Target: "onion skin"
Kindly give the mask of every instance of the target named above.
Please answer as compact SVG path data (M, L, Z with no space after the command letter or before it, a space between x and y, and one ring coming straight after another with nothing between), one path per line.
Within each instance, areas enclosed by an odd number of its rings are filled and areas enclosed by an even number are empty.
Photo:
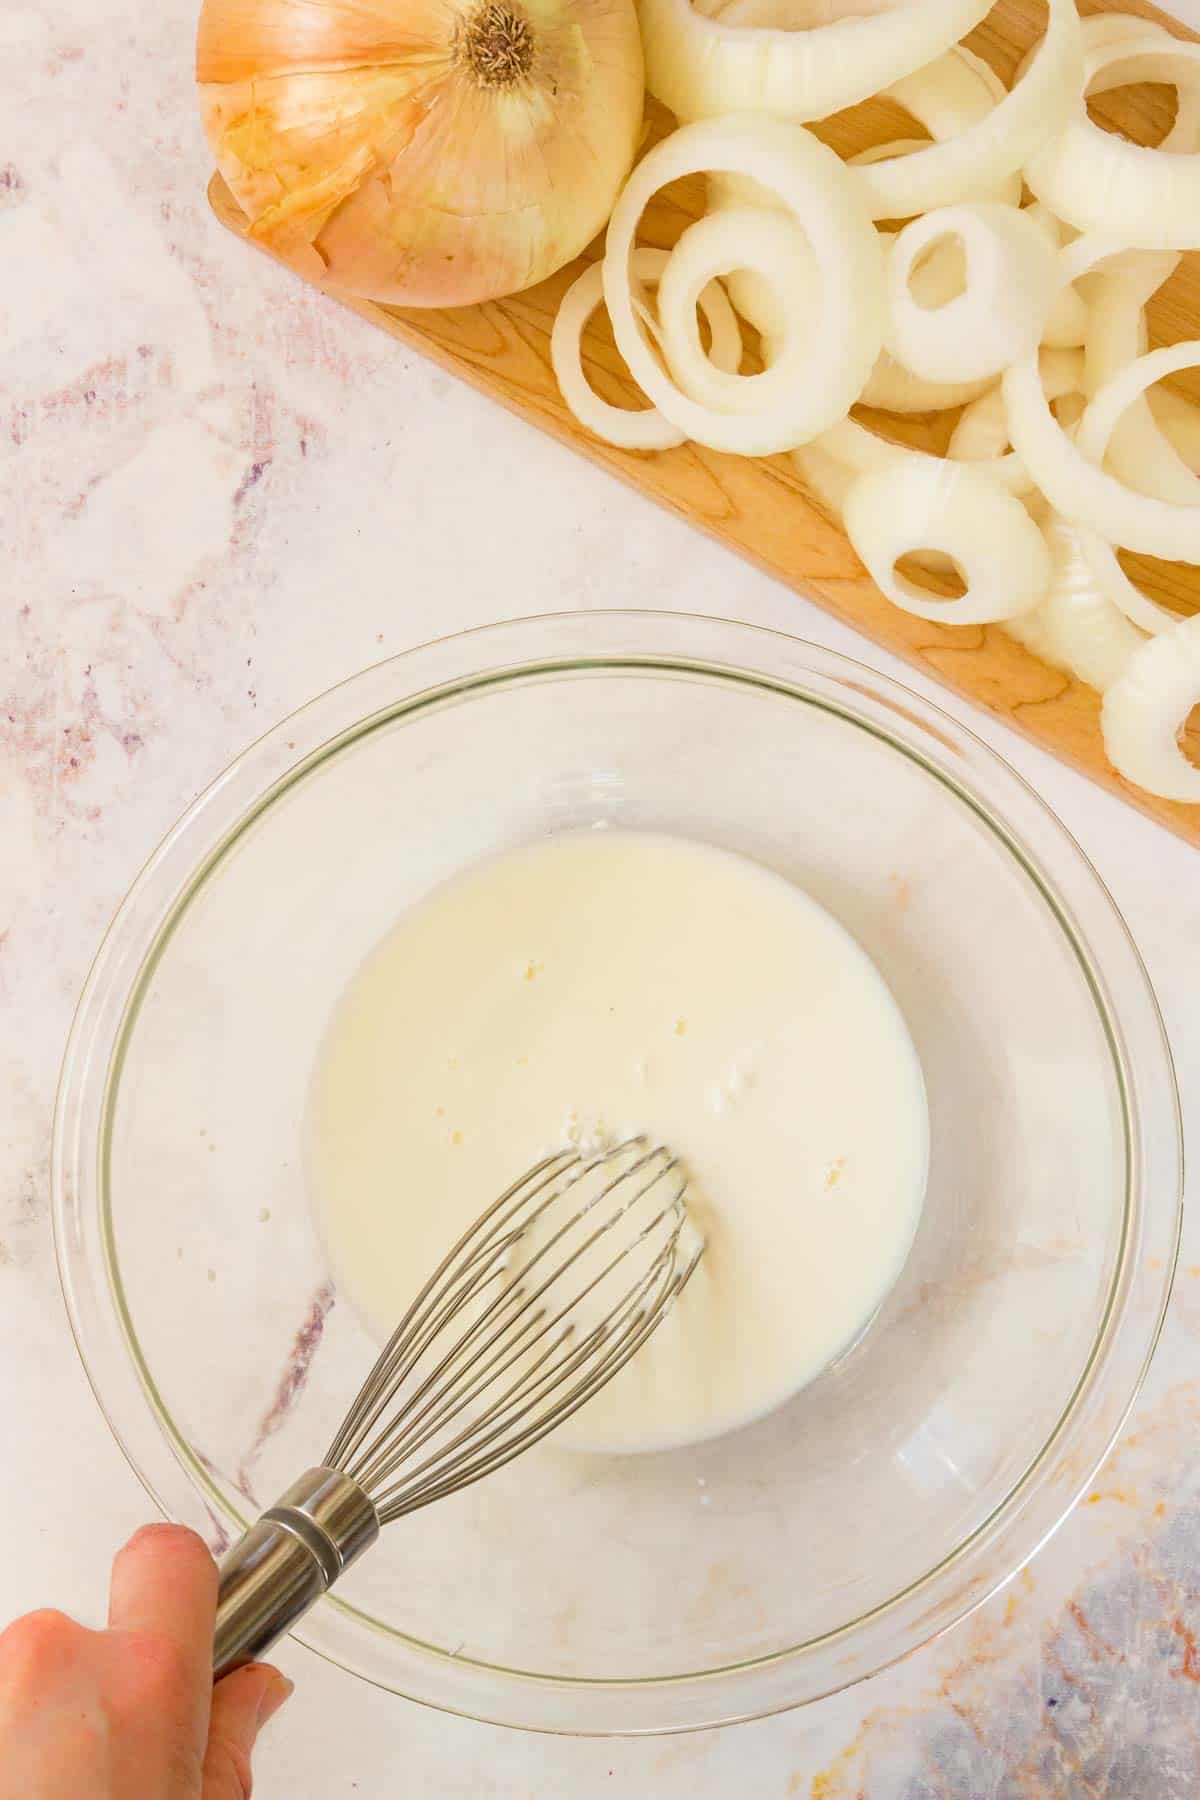
M387 303L424 307L472 304L529 287L570 261L602 230L633 160L643 117L642 57L633 0L204 0L198 33L196 69L203 124L220 171L249 219L251 234L324 288ZM502 62L493 61L494 32L479 52L484 30L499 21Z

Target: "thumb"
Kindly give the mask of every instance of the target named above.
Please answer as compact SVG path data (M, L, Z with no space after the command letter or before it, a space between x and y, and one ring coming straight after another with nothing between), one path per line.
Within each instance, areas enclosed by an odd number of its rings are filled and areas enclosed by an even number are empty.
M293 1692L293 1684L278 1671L266 1664L252 1664L227 1676L214 1687L202 1786L202 1800L249 1800L252 1789L251 1754L259 1731Z

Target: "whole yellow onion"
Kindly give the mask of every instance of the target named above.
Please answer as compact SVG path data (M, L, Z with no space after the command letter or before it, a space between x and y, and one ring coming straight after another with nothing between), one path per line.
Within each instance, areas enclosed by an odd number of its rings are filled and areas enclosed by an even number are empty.
M204 0L197 42L197 73L204 126L221 172L250 222L251 233L323 286L384 302L417 306L462 305L514 292L545 278L577 254L604 225L632 162L642 119L643 75L634 0Z

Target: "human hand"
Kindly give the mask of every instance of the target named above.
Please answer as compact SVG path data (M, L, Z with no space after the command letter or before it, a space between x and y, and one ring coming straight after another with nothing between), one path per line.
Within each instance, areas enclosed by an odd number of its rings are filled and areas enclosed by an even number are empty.
M0 1633L0 1800L247 1800L251 1793L251 1753L258 1731L291 1694L292 1684L276 1670L260 1663L239 1670L212 1687L212 1648L218 1583L216 1566L201 1538L181 1526L151 1525L138 1531L112 1564L108 1630L92 1632L53 1610L28 1614Z

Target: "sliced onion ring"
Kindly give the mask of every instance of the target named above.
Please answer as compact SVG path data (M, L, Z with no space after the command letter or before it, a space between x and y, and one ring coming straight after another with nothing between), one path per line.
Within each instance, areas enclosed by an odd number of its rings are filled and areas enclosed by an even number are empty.
M581 340L586 323L603 302L602 268L598 262L585 269L564 295L555 318L551 339L551 359L562 397L578 421L606 442L628 449L653 450L673 448L685 441L684 435L654 409L626 410L604 401L589 384L582 365ZM698 301L712 334L709 356L717 367L735 371L740 363L743 345L736 318L722 287L713 281L701 294ZM632 261L632 276L641 283L656 283L669 259L669 252L648 247L636 249Z
M1103 540L1169 559L1200 561L1200 508L1182 507L1135 493L1087 458L1054 419L1041 387L1036 357L1029 356L1012 365L1002 377L1010 441L1025 462L1032 478L1055 509L1073 523L1097 533ZM1176 369L1200 358L1200 346L1173 346L1174 353L1187 352L1170 366ZM1124 377L1119 376L1101 394L1109 394ZM1129 394L1143 391L1135 380ZM1086 413L1078 431L1085 431Z
M1087 114L1085 99L1088 84L1109 64L1120 63L1127 79L1179 80L1180 65L1200 65L1200 44L1172 38L1151 26L1143 38L1119 36L1112 41L1093 44L1085 53L1085 87L1068 122L1025 163L1025 177L1034 194L1058 216L1083 232L1099 232L1144 248L1186 249L1200 247L1200 159L1190 152L1141 146L1102 130Z
M1049 635L1049 643L1042 653L1046 659L1103 694L1122 675L1145 639L1101 589L1087 563L1076 529L1053 514L1043 528L1052 556L1053 572L1049 592L1037 611Z
M966 465L914 454L861 475L848 492L844 504L845 528L854 547L878 587L899 607L920 617L946 624L977 624L1003 619L1036 606L1045 597L1051 578L1051 559L1044 537L1017 499ZM900 575L895 566L900 557L929 548L949 557L960 571L967 590L958 599L938 599Z
M791 218L781 211L748 208L729 208L702 216L681 234L659 278L657 305L657 339L672 377L686 396L719 412L755 412L787 400L789 383L794 384L794 369L809 352L812 338L807 328L808 300L816 265L806 240ZM695 313L704 292L731 270L745 271L769 287L783 323L779 338L772 337L764 376L745 377L704 352Z
M932 210L904 227L892 246L885 270L886 299L885 345L891 357L920 377L945 382L997 378L1012 361L1035 350L1058 285L1056 274L1057 256L1041 228L1016 209L993 202L976 202ZM957 237L965 257L965 287L955 298L933 308L920 305L909 284L916 263L934 245Z
M1189 153L1200 149L1200 77L1186 57L1172 64L1173 52L1180 42L1164 25L1131 14L1101 13L1082 19L1086 94L1092 97L1137 82L1157 82L1175 88L1177 99L1176 117L1157 149ZM1125 45L1118 53L1108 54L1112 47Z
M1194 473L1200 474L1200 407L1183 395L1169 389L1161 389L1148 396L1149 407L1160 428L1184 463Z
M1048 0L1047 30L1015 87L982 117L956 135L908 156L859 170L859 179L867 189L869 206L875 218L909 218L918 213L974 197L989 190L1026 164L1042 145L1066 128L1083 87L1083 56L1079 20L1074 0ZM916 110L903 81L890 87L889 96L910 111Z
M838 156L802 127L779 120L733 117L685 126L651 150L635 170L610 217L603 266L604 290L617 345L636 381L665 416L692 439L718 449L749 455L768 454L804 443L845 415L858 396L882 346L882 257L878 237ZM793 337L764 377L746 376L746 383L769 381L770 406L758 413L722 413L686 397L658 363L636 313L629 261L638 222L647 202L660 187L683 176L706 172L741 174L761 183L785 206L813 249L820 276L820 318L808 345ZM778 398L785 372L791 386Z
M989 0L914 0L868 17L845 17L809 29L781 30L728 24L705 16L685 0L640 0L639 11L649 91L683 121L749 111L799 121L820 119L868 99L893 82L934 60L969 32L989 11Z
M1101 463L1116 424L1128 407L1164 376L1200 365L1200 341L1192 341L1149 352L1129 364L1102 388L1085 411L1076 434L1077 449L1094 465ZM1178 616L1154 601L1131 581L1119 564L1112 541L1094 529L1080 530L1080 541L1091 572L1110 598L1133 623L1154 634L1175 628ZM1189 506L1150 500L1151 505L1164 506L1185 521L1191 517L1200 551L1200 505ZM1198 560L1194 553L1187 560Z
M1070 283L1061 286L1051 304L1042 333L1042 345L1056 349L1077 348L1085 344L1090 320L1089 307L1082 294ZM1025 216L1041 228L1056 254L1062 246L1062 229L1059 221L1038 201L1024 209Z
M910 457L923 457L924 453L874 432L848 416L815 439L815 447L859 474L894 464Z
M860 396L861 404L880 410L905 415L918 415L953 409L974 400L994 385L994 377L968 382L947 384L924 380L902 367L885 350L880 356Z
M1188 340L1150 351L1138 357L1112 376L1092 399L1079 426L1077 440L1079 450L1092 461L1099 462L1103 456L1116 424L1131 403L1159 381L1172 374L1200 366L1200 340ZM1196 521L1200 525L1200 506Z
M1035 487L1020 457L1009 448L1007 417L1002 389L997 385L966 407L962 413L950 438L947 454L952 459L966 461L1016 494L1026 494ZM1043 391L1048 401L1053 402L1080 389L1083 376L1083 356L1080 350L1042 349L1039 353L1039 372Z
M1118 772L1148 792L1176 801L1200 802L1200 769L1186 755L1179 740L1190 711L1200 700L1200 615L1177 622L1171 631L1150 639L1140 648L1121 677L1106 692L1100 717L1106 753Z
M805 483L839 524L843 523L843 510L846 497L857 476L854 471L830 455L816 444L809 444L795 448L791 454L793 464Z
M780 346L790 324L792 330L810 329L816 314L819 289L819 277L816 262L810 251L811 277L803 295L788 295L789 304L801 307L801 316L790 316L775 286L764 276L749 268L730 270L724 280L724 288L735 308L762 336L775 338ZM709 212L736 207L753 207L786 211L770 192L751 180L733 175L710 173L706 182Z
M1001 628L1031 653L1042 661L1054 667L1058 667L1059 646L1057 637L1047 617L1045 606L1041 604L1027 611L1000 622Z
M1086 341L1086 379L1092 395L1145 350L1147 334L1144 306L1178 267L1179 255L1173 252L1136 252L1123 255L1094 275L1094 298ZM1143 396L1137 396L1117 422L1103 458L1111 472L1135 490L1181 505L1200 505L1200 483L1162 431Z
M1008 92L988 63L959 44L951 51L884 90L882 97L891 99L923 125L936 146L948 140L958 141L969 129L989 117ZM1020 156L1010 170L995 178L968 182L952 198L995 199L1018 207L1021 200ZM899 140L892 144L874 146L849 158L855 168L868 168L903 157L926 156L932 148L927 140ZM907 218L922 209L904 204L887 207L901 176L897 173L867 178L872 213L879 218Z

